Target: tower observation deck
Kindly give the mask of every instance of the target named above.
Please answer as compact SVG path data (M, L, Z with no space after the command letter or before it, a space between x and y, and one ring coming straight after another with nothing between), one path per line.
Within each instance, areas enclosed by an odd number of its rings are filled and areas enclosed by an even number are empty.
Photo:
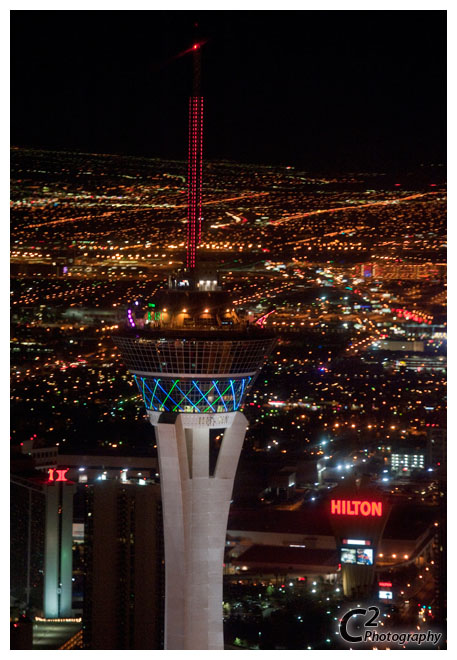
M133 306L128 312L128 328L117 333L113 339L137 385L155 433L158 450L163 509L165 552L165 649L223 649L223 567L227 522L235 474L248 422L241 410L246 396L274 345L276 337L259 327L243 322L231 301L229 293L221 289L217 273L210 272L195 261L201 228L201 146L203 118L203 99L194 91L190 106L188 243L186 268L170 277L169 288L158 291L141 306ZM199 52L196 66L194 58L194 76L200 76ZM217 446L213 443L216 433L222 439ZM196 161L193 147L196 143Z

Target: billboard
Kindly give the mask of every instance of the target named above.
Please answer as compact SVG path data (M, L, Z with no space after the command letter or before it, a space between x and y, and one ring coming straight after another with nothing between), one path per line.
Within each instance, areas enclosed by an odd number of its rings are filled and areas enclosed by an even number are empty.
M379 597L380 599L384 599L391 600L393 597L393 593L394 592L390 591L379 590Z
M341 551L341 563L344 564L356 564L356 549L354 548L342 548Z
M373 566L373 548L356 548L356 560L357 564L362 565Z
M373 548L357 548L343 547L341 549L340 560L342 564L355 564L369 566L373 565Z

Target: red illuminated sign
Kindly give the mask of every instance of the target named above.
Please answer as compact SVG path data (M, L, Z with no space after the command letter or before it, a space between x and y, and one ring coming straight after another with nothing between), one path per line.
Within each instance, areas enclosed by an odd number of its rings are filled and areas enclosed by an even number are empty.
M382 517L382 502L369 501L363 500L335 500L331 499L331 514L334 515L363 516Z
M49 477L48 481L53 482L53 481L60 482L67 482L66 474L69 470L69 468L59 469L50 468L48 471L49 475ZM54 476L56 472L57 476Z
M378 583L379 587L392 587L392 582L380 582Z

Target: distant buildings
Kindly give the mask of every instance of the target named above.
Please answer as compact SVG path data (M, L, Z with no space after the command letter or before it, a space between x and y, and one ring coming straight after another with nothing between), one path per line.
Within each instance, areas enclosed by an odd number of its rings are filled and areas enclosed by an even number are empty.
M400 351L423 352L424 350L424 341L393 340L380 340L375 344L379 349L387 351Z
M409 449L402 450L398 449L391 453L391 468L393 473L402 472L407 472L409 473L413 470L423 470L425 467L425 452Z
M156 459L151 457L87 456L62 456L45 448L33 450L31 442L19 456L23 457L24 476L13 475L11 487L11 592L15 626L12 630L14 648L32 648L32 643L18 634L25 629L23 612L39 616L33 627L33 649L82 648L81 615L84 611L84 648L107 649L138 649L163 648L163 551L160 488L155 482ZM30 456L35 459L35 475L31 470Z
M403 368L410 371L440 373L446 374L447 368L447 361L445 356L439 355L410 355L412 356L406 355L403 357L399 357L383 360L383 368L390 368L392 367L396 369Z
M439 280L446 276L447 266L445 263L423 263L389 262L381 263L377 262L373 263L365 263L360 265L360 275L365 278L369 277L380 280L420 280L424 279Z
M375 562L390 569L412 561L421 564L433 521L444 519L444 486L434 483L445 478L445 431L436 427L445 414L444 244L445 198L426 197L400 205L372 206L367 226L355 226L361 194L352 191L350 206L335 214L343 183L325 181L325 195L305 192L310 180L299 172L211 163L203 210L212 224L210 239L199 244L197 253L218 265L252 325L262 313L265 325L281 330L281 341L264 374L252 388L245 413L251 427L246 456L253 442L257 464L241 487L246 490L270 460L276 472L261 484L284 509L272 512L255 505L248 522L234 510L224 571L238 576L315 575L340 583L339 557L335 537L312 508L320 498L297 487L304 481L331 488L352 471L353 454L341 447L363 447L354 463L385 483L397 505L408 504L395 523L388 522ZM73 526L73 605L84 598L85 648L163 648L166 636L160 604L164 592L159 501L154 509L159 468L156 456L128 457L128 443L145 427L134 385L108 335L123 316L126 299L151 295L144 326L169 326L172 320L168 304L151 291L174 273L184 254L185 167L180 163L17 150L13 155L16 181L13 191L13 316L12 381L13 435L46 477L48 469L69 468L67 479L78 483L74 519L79 525L79 545ZM220 422L238 416L237 443L247 423L238 411L250 384L245 371L224 370L236 342L230 328L235 316L232 306L212 306L218 285L211 268L200 269L195 287L209 296L191 307L185 285L175 315L181 315L181 334L159 335L157 354L140 338L146 369L133 370L151 421L163 440L161 480L169 473L168 501L185 512L168 532L175 559L186 555L186 563L170 560L170 580L175 586L166 623L170 628L181 616L182 598L187 598L186 629L215 625L221 640L221 569L230 480L222 469L223 502L210 489L223 463L236 463L233 433ZM45 542L45 489L14 481L12 499L12 591L14 603L42 610ZM301 480L296 458L318 458L319 473ZM428 432L428 446L406 447L398 433ZM90 165L89 192L81 194L81 160ZM209 341L208 324L227 330L227 341ZM43 649L54 633L52 623L40 622ZM444 568L441 521L435 561ZM216 587L207 607L205 573ZM358 345L358 357L344 357L345 344ZM86 540L82 532L81 499L86 501ZM213 530L210 514L217 520L218 540L206 543ZM318 434L327 438L326 457L317 448ZM393 196L381 189L368 195L374 200ZM98 451L98 455L76 455L83 445ZM401 252L414 231L421 241ZM60 579L53 575L54 595L62 597ZM244 343L233 365L250 355ZM57 176L55 190L44 190L50 176ZM73 447L74 454L62 455L57 444ZM182 172L174 183L163 170ZM113 215L99 224L100 208ZM125 177L121 196L111 194ZM144 450L153 438L146 428ZM345 545L346 559L356 549ZM437 222L429 235L430 216ZM365 350L379 341L378 351ZM53 562L61 567L59 550ZM156 626L146 616L154 614Z
M253 580L260 579L295 578L306 576L313 579L320 577L328 583L338 582L341 576L340 555L342 541L351 539L374 540L375 529L365 529L368 518L351 516L346 519L361 522L358 534L343 532L336 534L331 525L327 507L320 501L295 510L284 510L272 509L231 511L227 536L226 565L226 575L237 576L241 579ZM371 546L375 551L372 558L374 566L391 567L407 563L422 564L424 556L429 554L433 545L435 512L432 507L422 507L420 516L415 518L407 527L404 523L405 517L411 517L418 504L403 500L394 508L379 542Z

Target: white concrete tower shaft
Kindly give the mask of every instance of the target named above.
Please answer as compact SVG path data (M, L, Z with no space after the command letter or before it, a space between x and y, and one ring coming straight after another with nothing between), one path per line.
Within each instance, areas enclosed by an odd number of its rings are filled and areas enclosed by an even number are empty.
M224 648L222 611L223 589L223 567L227 522L236 470L248 422L241 412L222 414L180 414L173 420L162 414L149 411L149 418L155 429L158 447L162 495L166 562L165 649L200 649L219 650ZM212 428L225 429L213 474L210 474L210 432Z

